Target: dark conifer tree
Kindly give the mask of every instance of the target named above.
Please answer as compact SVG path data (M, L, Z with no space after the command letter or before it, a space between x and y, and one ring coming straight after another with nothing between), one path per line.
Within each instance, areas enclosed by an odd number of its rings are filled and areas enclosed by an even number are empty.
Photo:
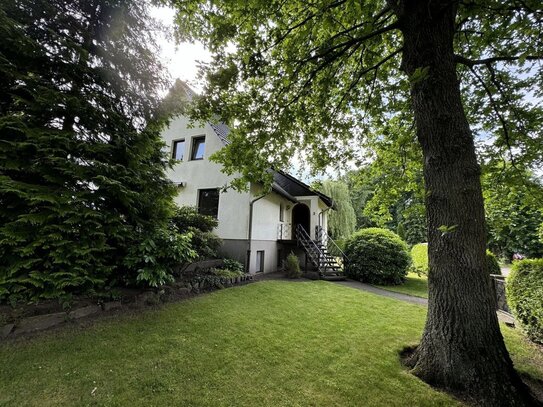
M163 120L156 114L159 103L158 94L165 84L156 56L155 27L146 2L119 0L1 0L0 17L0 163L0 299L54 298L70 293L97 290L119 281L135 281L135 271L122 268L126 251L137 244L141 236L149 237L153 229L166 224L174 189L163 173L168 164L161 151L160 131Z

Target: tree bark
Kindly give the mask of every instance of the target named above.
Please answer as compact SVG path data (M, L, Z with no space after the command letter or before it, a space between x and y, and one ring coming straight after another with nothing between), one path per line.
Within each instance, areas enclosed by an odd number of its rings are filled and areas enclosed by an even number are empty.
M473 137L463 108L453 51L454 26L457 7L456 2L449 0L403 0L394 5L404 39L402 68L411 79L411 100L415 118L418 139L423 150L429 246L429 306L426 324L420 344L408 360L414 374L430 384L447 390L480 406L528 406L536 403L514 369L500 332L489 274L486 269L486 237L483 201L480 182L480 171L475 152ZM417 81L413 75L426 69L428 73Z

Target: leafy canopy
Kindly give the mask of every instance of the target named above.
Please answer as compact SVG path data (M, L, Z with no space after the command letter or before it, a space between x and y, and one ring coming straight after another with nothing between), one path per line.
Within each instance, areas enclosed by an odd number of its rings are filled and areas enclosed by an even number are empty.
M410 79L401 72L402 39L393 7L399 2L339 0L328 0L319 2L263 0L236 1L216 0L211 1L185 0L172 2L177 8L178 38L182 40L200 40L212 51L214 60L204 67L205 91L193 113L198 117L208 117L217 114L235 127L230 144L215 157L231 172L240 171L247 177L262 178L271 161L278 167L286 167L303 145L306 157L314 169L351 162L356 165L364 159L361 149L371 135L387 140L391 136L382 131L392 120L404 135L412 124L408 108L409 82L423 79L426 70L421 66ZM540 61L543 56L543 18L539 0L503 2L496 0L472 0L458 3L454 46L458 73L469 120L487 160L497 162L505 158L518 164L537 165L542 163L540 124L543 118L541 104L543 77Z

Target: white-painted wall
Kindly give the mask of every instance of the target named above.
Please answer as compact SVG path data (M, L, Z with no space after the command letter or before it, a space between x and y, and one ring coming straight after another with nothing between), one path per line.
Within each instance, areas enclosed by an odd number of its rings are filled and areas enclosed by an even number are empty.
M170 158L172 155L173 141L185 139L185 148L183 160L178 162L168 173L169 178L176 183L183 182L184 186L179 188L179 192L175 202L182 206L198 206L198 189L224 188L236 175L228 176L221 171L221 165L208 160L211 155L225 146L209 124L195 126L190 128L188 119L182 116L171 121L170 126L161 134L166 145L165 149ZM280 239L279 230L281 223L287 228L292 224L292 210L294 203L275 192L271 192L254 202L250 267L251 272L256 271L256 251L265 250L265 272L277 270L279 244L276 240ZM220 193L218 215L219 225L214 232L222 239L248 241L250 202L263 194L262 187L258 185L252 185L249 192L238 192L231 189ZM309 206L311 213L311 236L315 238L315 228L319 223L319 213L327 206L316 196L305 196L298 199ZM204 160L190 160L193 137L205 136ZM284 216L282 223L279 215L281 203L284 208ZM325 211L323 226L327 225L327 215ZM244 250L242 241L237 254ZM247 251L249 246L247 241Z
M178 117L172 121L169 127L163 132L162 136L167 146L167 151L171 157L174 140L185 139L185 150L183 160L178 162L167 175L175 182L183 182L187 185L179 188L179 193L176 199L176 203L182 206L198 206L198 189L224 188L235 177L224 174L221 170L222 165L209 161L209 156L223 147L222 142L208 124L188 128L189 122L185 117ZM219 225L214 232L223 239L247 239L250 194L246 192L239 192L230 189L220 194L218 215ZM190 160L192 144L192 137L205 136L205 151L203 160Z

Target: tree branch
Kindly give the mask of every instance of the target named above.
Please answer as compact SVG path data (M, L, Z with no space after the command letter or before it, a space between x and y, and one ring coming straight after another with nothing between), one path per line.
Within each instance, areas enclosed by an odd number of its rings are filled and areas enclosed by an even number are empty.
M516 61L521 59L530 60L543 60L543 55L517 56L511 56L493 57L482 59L475 60L469 59L459 55L455 55L455 62L459 63L471 68L477 65L487 65L491 64L495 62L504 61Z
M500 109L495 100L492 91L488 86L483 79L477 72L473 67L469 67L470 70L475 77L479 82L485 91L488 97L493 110L498 118L502 127L506 144L508 149L511 160L512 165L515 166L515 161L510 140L510 136L509 131L507 126L507 122L501 113Z

